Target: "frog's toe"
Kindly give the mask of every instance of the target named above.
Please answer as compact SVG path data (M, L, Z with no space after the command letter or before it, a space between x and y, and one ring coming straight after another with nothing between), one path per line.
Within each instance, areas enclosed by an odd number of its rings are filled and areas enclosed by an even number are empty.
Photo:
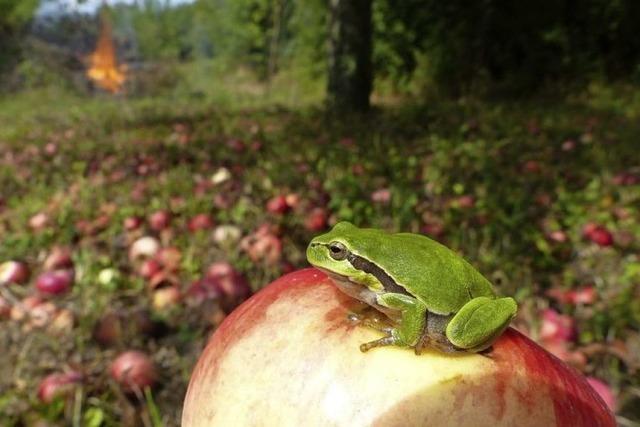
M366 352L374 348L379 347L392 345L396 345L396 340L392 335L388 335L388 336L369 342L361 344L360 347L361 352Z

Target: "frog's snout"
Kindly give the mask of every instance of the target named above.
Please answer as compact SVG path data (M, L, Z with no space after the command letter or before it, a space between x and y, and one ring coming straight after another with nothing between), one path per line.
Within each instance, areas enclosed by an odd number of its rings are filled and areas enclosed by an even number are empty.
M307 259L312 265L316 265L322 257L322 253L321 248L323 245L317 242L311 242L308 246L306 251Z

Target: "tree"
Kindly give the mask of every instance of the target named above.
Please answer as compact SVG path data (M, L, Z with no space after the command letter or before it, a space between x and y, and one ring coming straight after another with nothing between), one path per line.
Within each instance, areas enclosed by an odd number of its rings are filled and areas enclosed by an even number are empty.
M369 98L372 88L373 73L372 68L372 0L329 0L329 62L327 94L330 107L335 111L366 111L369 107Z
M19 37L27 26L33 16L33 13L38 4L38 0L0 0L0 72L12 62L11 59L17 56L19 52Z

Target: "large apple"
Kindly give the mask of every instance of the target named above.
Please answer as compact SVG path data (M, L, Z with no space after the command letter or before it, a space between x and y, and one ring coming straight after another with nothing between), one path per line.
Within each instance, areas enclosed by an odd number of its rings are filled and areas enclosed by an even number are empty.
M380 333L366 327L353 324L346 316L361 304L341 293L326 275L315 269L305 269L286 275L263 289L235 310L214 333L194 370L185 400L182 427L209 426L322 426L329 425L352 426L428 426L615 426L615 419L603 401L580 374L515 330L509 328L496 343L488 355L471 354L449 355L429 349L417 357L411 349L392 347L378 348L362 354L359 344L378 338Z

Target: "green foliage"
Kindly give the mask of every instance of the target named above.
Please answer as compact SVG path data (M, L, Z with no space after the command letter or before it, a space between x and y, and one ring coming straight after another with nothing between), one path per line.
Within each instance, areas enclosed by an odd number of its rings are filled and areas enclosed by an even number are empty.
M33 13L39 2L38 0L0 0L0 31L5 35L10 35L22 29L23 26L31 20Z
M0 73L6 71L9 65L12 65L20 49L20 37L28 24L31 20L34 12L39 2L38 0L0 0Z
M401 6L392 1L378 0L376 10L377 54L379 69L393 76L407 76L417 65L416 56L421 52L427 53L432 74L439 85L454 93L465 92L478 87L487 87L505 93L529 92L545 84L555 85L559 81L580 83L594 76L610 78L637 78L640 55L640 43L634 35L636 22L640 19L640 5L633 1L619 1L593 0L578 2L570 0L558 1L485 1L481 2L416 0L403 2Z
M640 80L640 41L636 35L636 24L640 19L640 4L632 0L607 1L603 0L555 0L513 2L490 0L480 2L419 0L408 0L401 3L384 0L374 0L372 17L373 33L373 64L378 88L387 88L392 92L444 91L456 95L473 91L487 91L500 94L527 94L545 85L555 89L580 85L595 79ZM247 66L264 80L271 80L283 69L295 69L294 73L322 80L327 70L328 4L320 0L202 0L173 6L162 0L145 0L131 4L117 3L113 8L114 28L117 41L129 60L172 62L214 58L234 66ZM36 0L0 0L0 64L14 67L20 39L38 4ZM81 33L86 37L96 37L96 26L92 19L80 14L61 17L46 37L59 43L69 43Z
M189 39L192 27L193 14L189 5L182 5L174 7L169 7L168 3L161 0L145 0L138 6L119 6L116 10L116 14L120 15L119 18L132 25L141 57L149 60L168 59L189 59L192 55L192 47Z

